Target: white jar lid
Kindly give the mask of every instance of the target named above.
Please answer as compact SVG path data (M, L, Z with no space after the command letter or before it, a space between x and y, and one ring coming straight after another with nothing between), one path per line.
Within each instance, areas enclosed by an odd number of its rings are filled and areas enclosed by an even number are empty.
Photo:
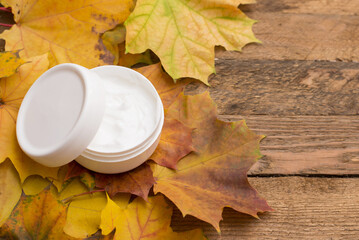
M44 165L51 167L56 167L64 165L70 162L80 155L87 147L94 137L101 123L104 113L106 96L104 87L99 76L95 73L86 68L75 64L65 63L56 66L50 69L38 78L27 93L22 102L18 115L16 127L16 131L19 144L23 151L31 158Z

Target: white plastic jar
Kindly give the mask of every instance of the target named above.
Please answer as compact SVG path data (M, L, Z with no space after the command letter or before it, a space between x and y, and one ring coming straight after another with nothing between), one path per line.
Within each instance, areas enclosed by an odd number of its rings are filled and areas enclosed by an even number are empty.
M94 171L104 173L118 173L130 170L140 165L151 156L158 144L164 120L164 112L162 103L156 90L148 79L139 73L131 69L118 66L102 66L90 70L75 64L66 63L58 65L50 69L37 79L26 95L21 105L18 115L16 131L19 144L22 149L29 157L42 164L51 167L56 167L64 165L75 159L83 166Z

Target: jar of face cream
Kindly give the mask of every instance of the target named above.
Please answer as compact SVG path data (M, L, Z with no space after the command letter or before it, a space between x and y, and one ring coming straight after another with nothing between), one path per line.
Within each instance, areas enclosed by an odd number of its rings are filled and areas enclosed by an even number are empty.
M94 171L104 173L118 173L130 170L140 165L151 156L158 144L164 120L164 112L162 103L156 90L148 79L139 73L131 69L118 66L102 66L90 70L75 64L66 63L55 66L39 77L29 90L24 98L19 111L16 127L17 136L20 147L29 157L42 164L51 167L56 167L64 165L75 159L83 166Z

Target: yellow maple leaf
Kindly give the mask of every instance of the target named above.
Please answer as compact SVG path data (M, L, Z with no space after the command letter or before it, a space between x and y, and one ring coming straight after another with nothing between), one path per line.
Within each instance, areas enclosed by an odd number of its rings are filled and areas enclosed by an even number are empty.
M15 168L9 160L7 160L0 164L0 177L1 175L0 182L0 227L4 223L9 216L19 200L22 192L20 180Z
M21 50L20 57L32 57L49 52L50 65L52 66L60 63L71 62L90 68L107 63L112 63L113 59L112 55L104 49L100 39L100 34L114 27L118 24L124 22L128 16L133 5L133 0L106 0L98 1L94 0L84 1L33 0L26 0L22 1L12 0L0 0L1 4L7 7L11 7L16 24L9 30L5 31L0 35L6 42L5 50Z
M43 177L49 177L55 179L57 178L57 174L58 168L49 168L37 163L26 156L21 150L18 144L15 130L17 115L20 105L25 94L36 79L44 72L48 69L48 63L47 54L28 59L29 62L20 66L16 74L9 77L0 79L0 163L4 161L7 157L11 160L18 172L22 183L28 176L37 174Z
M82 196L74 197L71 201L68 207L67 212L66 222L64 226L64 232L73 237L78 238L84 238L92 235L97 232L100 224L101 216L101 210L105 207L107 202L105 192L96 192L92 194L85 194ZM63 200L70 198L74 196L88 192L88 188L76 177L61 193L59 198Z
M18 52L16 51L14 52L0 52L0 78L7 77L8 77L15 73L18 67L24 63L24 60L18 57Z
M230 207L236 210L256 217L258 212L271 210L264 199L249 185L246 174L249 169L261 155L259 151L259 143L263 136L256 134L249 130L244 121L232 122L224 122L217 119L217 110L208 92L193 96L187 96L181 95L169 108L167 114L176 118L187 125L195 129L193 136L193 141L196 151L186 156L178 162L176 171L155 164L151 165L156 182L154 186L154 193L161 192L174 202L184 215L189 214L194 216L211 224L219 231L219 222L222 218L222 211L224 207Z
M115 202L108 198L108 202L101 214L101 223L100 227L104 235L106 235L112 232L116 227L116 231L114 236L114 240L125 239L136 239L138 240L145 239L152 240L150 239L163 240L169 239L174 240L194 240L199 239L203 240L206 239L203 235L202 231L198 229L179 233L173 232L170 226L172 212L172 208L166 202L163 196L159 195L154 197L150 197L147 202L138 197L126 207L117 205L119 200Z
M128 18L125 23L126 29L126 48L129 53L140 53L150 49L157 54L166 71L175 79L186 77L190 77L198 79L208 84L207 78L210 74L215 72L214 65L214 47L217 45L222 45L228 50L239 50L249 42L259 42L254 36L251 28L255 21L250 19L233 4L228 4L228 0L223 2L219 0L174 0L170 1L166 0L138 0L135 9Z

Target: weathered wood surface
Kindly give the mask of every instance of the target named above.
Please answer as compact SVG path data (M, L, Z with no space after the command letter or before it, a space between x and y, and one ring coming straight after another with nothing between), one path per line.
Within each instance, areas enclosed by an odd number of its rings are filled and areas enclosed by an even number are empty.
M239 116L228 115L220 117L225 120L236 120L245 119L249 128L259 134L263 134L267 136L261 143L261 151L264 157L257 162L249 171L249 175L352 175L359 175L359 117L355 116L270 116L263 115L257 116Z
M208 89L218 105L220 114L231 115L278 115L282 116L293 115L355 115L359 113L359 63L333 62L319 61L297 61L263 60L223 59L216 60L216 68L217 74L210 77L211 89L202 84L193 84L187 88L187 94L194 94Z
M183 231L199 227L203 228L205 233L211 240L218 239L224 240L243 239L313 239L318 240L323 239L352 239L354 240L359 238L359 183L358 179L348 178L314 178L292 177L279 177L275 178L249 178L251 183L268 201L276 211L259 215L261 220L238 213L230 209L225 209L223 216L224 220L221 224L222 235L218 235L213 227L192 217L187 217L183 219L181 214L178 210L174 211L173 220L173 228L177 231Z
M256 35L263 43L262 45L256 44L249 45L243 49L243 54L232 52L221 52L216 55L220 58L225 59L237 58L242 59L275 59L284 60L288 59L309 60L328 60L351 61L359 61L359 5L357 0L342 1L338 0L308 0L304 1L290 0L258 0L256 4L243 6L242 8L250 17L259 21L254 27L254 31Z

